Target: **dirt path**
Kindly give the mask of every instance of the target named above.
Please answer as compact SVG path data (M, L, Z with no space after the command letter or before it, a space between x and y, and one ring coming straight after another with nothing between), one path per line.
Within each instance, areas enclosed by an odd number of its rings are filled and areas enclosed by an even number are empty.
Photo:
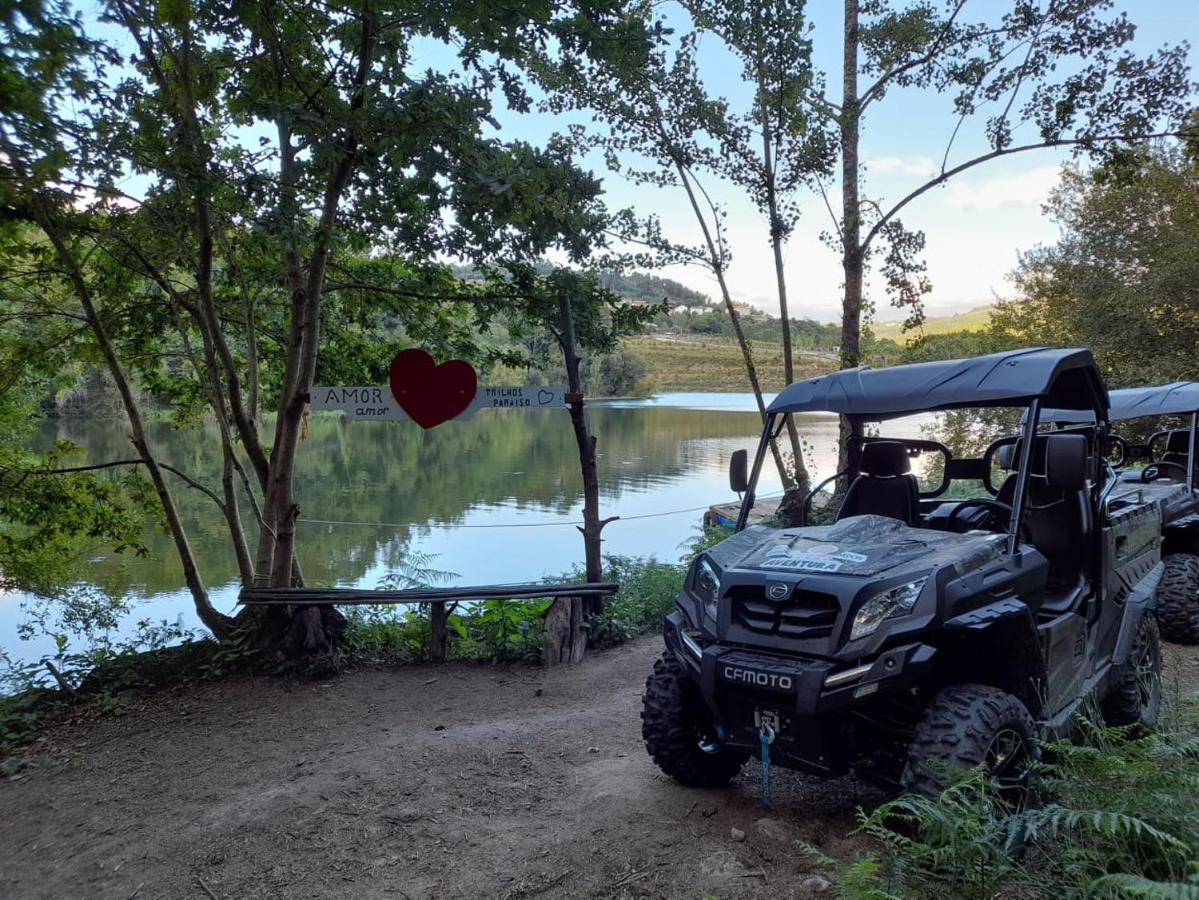
M801 837L836 857L862 848L851 832L855 808L877 802L878 794L850 779L824 784L775 770L773 812L758 808L758 772L751 764L732 788L714 793L687 789L668 781L651 765L640 743L638 713L642 682L661 646L654 637L596 657L577 668L554 670L460 666L361 672L319 684L247 679L187 689L132 706L123 714L54 733L55 757L0 783L0 896L16 898L397 898L652 897L788 898L812 896L817 867L790 845ZM1193 688L1199 678L1194 650L1168 647L1166 676Z
M837 855L850 852L854 809L877 796L850 779L824 785L775 770L773 813L758 808L758 774L752 765L733 788L715 793L687 789L670 782L651 765L639 740L640 687L662 644L654 637L599 656L576 668L555 670L458 666L362 672L317 684L246 680L193 688L140 704L124 714L54 735L64 761L36 766L0 784L0 895L5 897L176 898L361 897L804 897L813 893L803 882L817 868L789 845L799 836Z

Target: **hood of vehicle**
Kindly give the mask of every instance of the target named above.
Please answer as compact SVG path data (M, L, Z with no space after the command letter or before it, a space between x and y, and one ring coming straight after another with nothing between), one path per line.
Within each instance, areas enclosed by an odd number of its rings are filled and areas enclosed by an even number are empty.
M1005 536L993 534L960 534L910 527L898 520L881 516L867 515L846 518L832 525L785 529L773 529L757 526L737 534L708 551L722 571L734 568L798 574L831 574L857 576L875 576L894 573L910 568L925 571L952 564L961 574L999 556Z

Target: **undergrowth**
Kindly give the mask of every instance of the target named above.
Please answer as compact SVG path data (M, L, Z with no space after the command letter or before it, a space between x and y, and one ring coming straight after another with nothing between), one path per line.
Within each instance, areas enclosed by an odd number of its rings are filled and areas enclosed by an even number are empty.
M212 680L254 668L258 656L235 642L220 643L197 635L176 624L142 621L131 639L119 641L101 641L85 649L73 649L65 635L55 635L56 652L33 662L15 663L0 650L0 758L28 744L50 723L67 716L111 712L119 708L122 698L180 684Z
M1084 722L1079 739L1048 744L1041 773L1039 803L1024 811L1009 813L996 803L981 772L969 772L933 799L905 795L859 815L859 832L873 839L878 849L850 862L831 860L806 844L803 850L838 871L838 894L845 900L888 900L892 898L1074 898L1199 898L1199 703L1180 702L1166 727L1145 735Z

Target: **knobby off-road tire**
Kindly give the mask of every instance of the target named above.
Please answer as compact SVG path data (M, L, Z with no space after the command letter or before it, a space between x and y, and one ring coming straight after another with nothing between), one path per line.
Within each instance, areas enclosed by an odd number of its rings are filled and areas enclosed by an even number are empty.
M1165 568L1158 586L1156 615L1162 637L1174 643L1187 644L1199 644L1199 556L1186 553L1168 555L1164 558Z
M668 650L655 664L652 674L647 679L641 716L643 737L649 755L662 771L684 785L707 788L724 786L737 774L748 759L748 755L725 750L706 751L700 747L701 741L712 741L710 716L697 688Z
M942 689L924 711L910 744L902 784L910 792L929 797L935 797L946 788L945 768L952 767L968 770L981 765L987 768L1005 804L1020 808L1028 801L1032 766L1039 757L1036 728L1031 715L1020 700L998 688L976 684L963 684Z
M1105 721L1112 726L1137 725L1149 729L1156 723L1161 704L1161 680L1162 658L1158 624L1152 615L1144 615L1138 627L1128 659L1125 663L1113 667L1110 689L1101 706Z

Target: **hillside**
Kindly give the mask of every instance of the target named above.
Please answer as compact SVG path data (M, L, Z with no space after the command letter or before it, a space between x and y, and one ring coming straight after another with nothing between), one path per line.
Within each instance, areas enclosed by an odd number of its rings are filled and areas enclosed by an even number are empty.
M973 308L961 313L945 316L930 316L923 325L923 334L930 335L964 331L979 331L984 329L990 324L990 316L994 309L993 304ZM904 334L901 322L873 322L870 327L876 338L892 340L901 343L917 336L918 332L914 331Z

